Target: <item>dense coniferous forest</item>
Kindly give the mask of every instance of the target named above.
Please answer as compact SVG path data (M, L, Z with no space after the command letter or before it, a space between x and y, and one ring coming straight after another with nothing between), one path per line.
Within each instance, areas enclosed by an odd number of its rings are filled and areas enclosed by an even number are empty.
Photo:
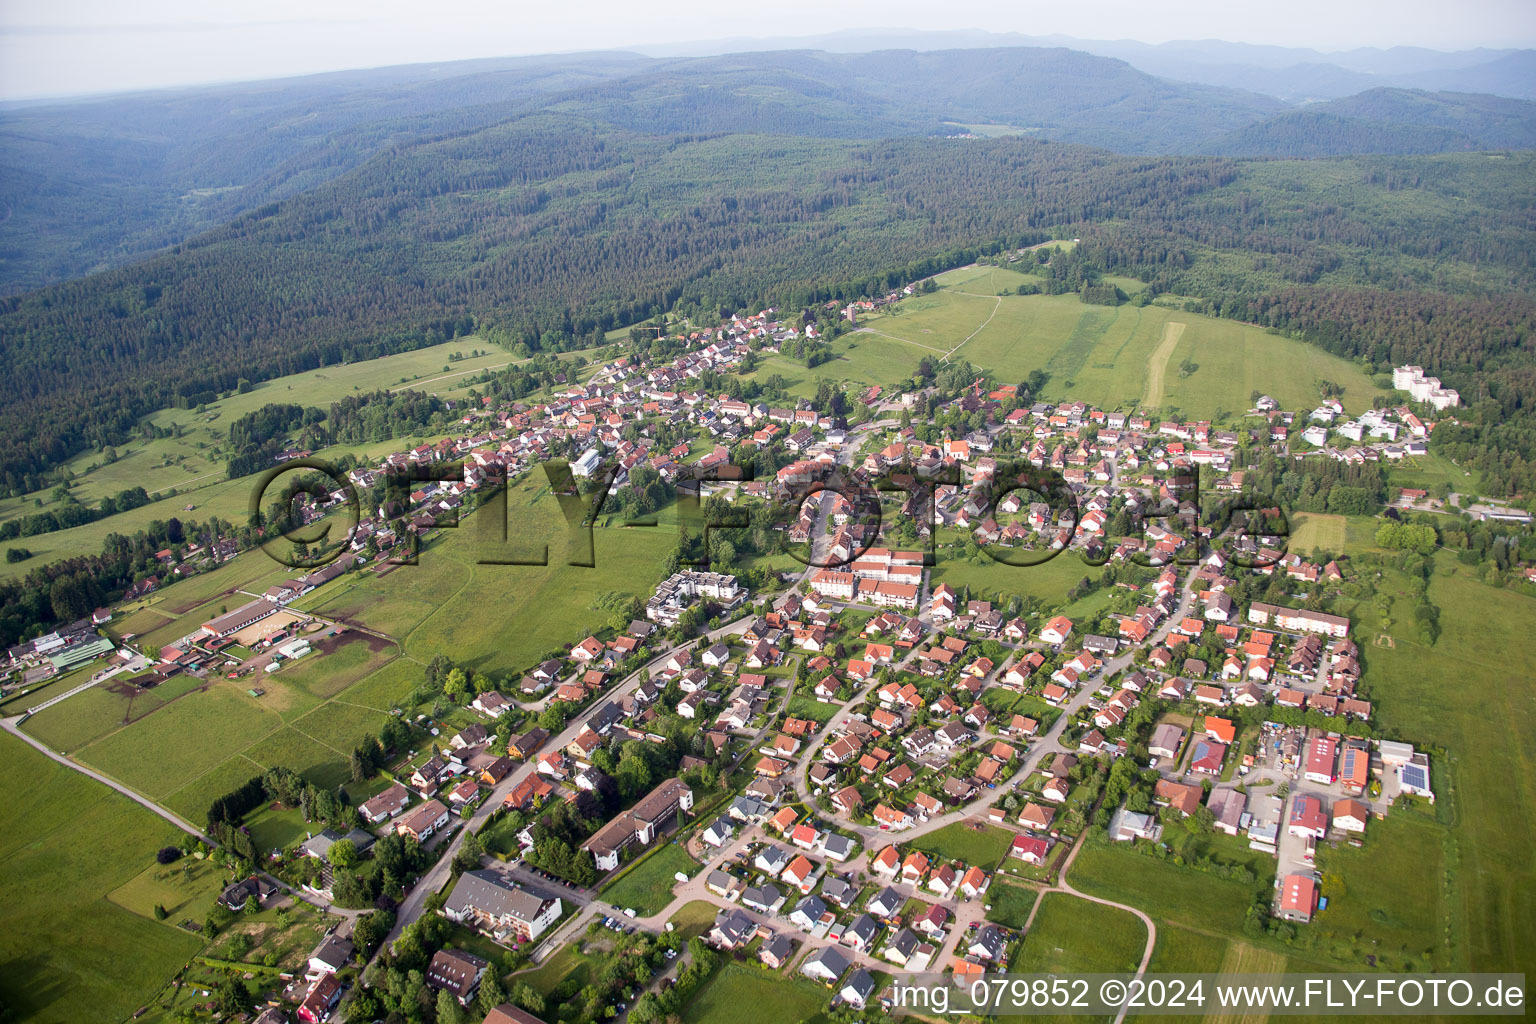
M1264 293L1307 285L1520 290L1530 274L1531 162L1524 154L1479 168L1479 187L1466 189L1468 157L1380 158L1323 164L1247 164L1222 158L1132 157L1017 138L986 140L899 139L876 142L756 136L651 136L600 129L579 121L539 116L420 146L400 147L303 196L266 206L152 259L6 300L0 310L5 387L0 465L11 488L82 450L119 443L149 411L171 405L195 405L238 384L424 345L477 331L520 352L566 348L677 305L734 307L768 297L795 304L868 291L1009 245L1037 242L1063 230L1078 235L1101 268L1131 270L1165 290L1205 298L1219 314L1247 316ZM1454 189L1463 195L1453 223L1440 198ZM1514 298L1489 298L1465 308L1480 315ZM1424 216L1404 221L1395 208L1418 205ZM1481 276L1456 277L1475 263Z

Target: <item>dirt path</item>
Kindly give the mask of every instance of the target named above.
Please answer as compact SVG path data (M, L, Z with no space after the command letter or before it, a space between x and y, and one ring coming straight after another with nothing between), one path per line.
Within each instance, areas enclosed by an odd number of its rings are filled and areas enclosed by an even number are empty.
M948 362L950 357L988 326L1001 306L1001 296L995 296L995 304L991 313L980 326L963 340L946 353L944 361Z
M1143 408L1153 408L1161 406L1164 396L1164 383L1167 363L1174 351L1186 326L1183 322L1169 321L1165 323L1163 336L1157 348L1149 358L1147 364L1147 378L1142 403Z
M946 354L945 350L888 334L868 327L859 327L852 333L859 334L866 333L928 350L942 355Z

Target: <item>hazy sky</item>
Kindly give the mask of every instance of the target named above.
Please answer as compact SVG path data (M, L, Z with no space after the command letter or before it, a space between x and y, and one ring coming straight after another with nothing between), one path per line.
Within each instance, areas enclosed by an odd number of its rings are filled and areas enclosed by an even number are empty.
M745 4L718 0L557 0L550 2L470 0L260 0L0 0L0 98L60 95L270 77L329 70L475 57L553 52L729 37L807 35L872 26L933 30L972 28L1037 35L1060 33L1090 39L1213 39L1334 49L1368 46L1418 45L1441 49L1536 46L1536 0L1164 0L1103 0L1079 3L980 0L953 10L932 0L774 0Z

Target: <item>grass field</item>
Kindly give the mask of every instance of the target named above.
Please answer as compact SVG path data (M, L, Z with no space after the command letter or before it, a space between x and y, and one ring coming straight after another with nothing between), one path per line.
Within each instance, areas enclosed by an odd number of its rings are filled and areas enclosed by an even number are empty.
M990 869L998 863L1006 853L1015 833L992 826L986 826L978 830L963 822L957 822L928 833L906 844L914 849L923 851L934 857L948 861L960 861L968 865Z
M112 902L152 921L157 904L168 911L167 923L173 925L184 920L202 922L227 881L223 872L206 860L186 857L169 865L153 863L107 896Z
M669 919L668 923L672 924L685 943L692 937L706 933L712 926L718 911L716 905L706 900L694 900L681 906Z
M633 908L640 916L650 916L663 910L672 900L676 872L692 875L699 865L680 846L669 843L650 855L601 891L602 898L620 908Z
M51 1024L124 1020L149 999L203 945L199 938L131 911L108 898L114 892L138 899L133 883L150 864L158 847L179 840L179 833L149 812L74 771L51 762L11 736L0 736L0 758L8 777L27 780L27 799L7 801L0 815L0 891L6 927L0 930L0 999L16 1019Z
M748 967L727 963L684 1009L682 1017L685 1024L737 1024L744 1019L744 1013L756 1024L805 1024L826 1019L825 1010L830 999L830 991L806 980L773 975Z
M1310 553L1321 551L1337 554L1344 552L1347 542L1347 521L1344 516L1312 513L1296 513L1291 524L1292 533L1287 544L1287 549L1301 553Z
M1022 930L1039 896L1038 889L1009 883L997 876L986 893L985 900L991 908L986 914L986 919L1015 930Z
M1145 926L1129 912L1095 903L1063 892L1045 893L1034 922L1009 966L1010 971L1072 974L1094 972L1133 972L1139 964L1147 937Z
M80 759L144 794L160 799L228 758L231 752L252 747L252 741L282 727L276 713L263 709L258 702L228 684L187 695L126 728L117 731L77 752Z
M945 582L958 591L969 587L969 598L992 600L1005 606L1012 595L1033 596L1050 605L1064 605L1067 592L1085 577L1096 577L1100 570L1087 565L1075 551L1063 551L1047 561L1034 565L1008 565L983 555L975 563L956 553L940 549L931 576L933 585Z
M358 622L403 641L406 654L423 663L441 653L482 672L522 671L549 650L584 631L606 626L613 613L594 605L601 596L614 592L646 596L660 578L663 560L676 544L675 534L669 529L594 529L595 569L566 565L575 550L558 507L541 478L533 477L513 486L508 502L509 532L524 549L548 547L548 566L477 564L503 550L493 535L494 512L482 508L456 529L445 530L422 550L418 565L398 567L384 576L353 575L315 593L313 602L298 602L310 611L350 622Z
M1252 390L1268 392L1286 408L1308 408L1319 399L1318 382L1326 379L1344 387L1343 402L1352 413L1368 408L1378 391L1357 366L1316 348L1239 323L1153 306L1086 306L1074 295L989 297L994 293L959 275L984 270L976 277L1014 273L986 268L966 268L945 279L955 282L939 292L903 299L896 312L867 318L862 324L869 332L855 335L866 358L872 348L896 360L875 383L910 375L909 365L926 354L950 353L990 372L998 382L1017 382L1037 368L1051 374L1043 396L1051 400L1080 399L1105 408L1157 407L1193 418L1240 412L1250 407ZM1178 369L1187 362L1197 366L1187 377Z

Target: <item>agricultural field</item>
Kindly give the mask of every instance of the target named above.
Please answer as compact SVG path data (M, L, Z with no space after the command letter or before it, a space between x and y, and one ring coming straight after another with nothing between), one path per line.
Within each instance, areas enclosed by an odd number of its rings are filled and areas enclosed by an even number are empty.
M660 912L671 902L673 886L677 884L674 875L678 872L691 875L700 867L681 847L673 843L668 843L602 889L601 896L605 901L621 908L632 908L641 916L650 916Z
M1146 927L1130 912L1088 901L1065 892L1049 892L1044 895L1034 922L1009 965L1010 971L1025 973L1055 973L1068 975L1095 972L1133 972L1140 962L1147 938Z
M153 814L86 777L46 759L12 736L0 736L0 759L9 777L27 780L28 799L7 801L0 813L0 901L5 907L6 926L0 936L0 1000L17 1018L49 1024L76 1024L85 1020L125 1020L160 988L204 944L196 936L136 912L139 876L152 864L157 848L180 841L180 833ZM61 922L68 922L68 942L59 941ZM126 910L116 899L136 906Z

